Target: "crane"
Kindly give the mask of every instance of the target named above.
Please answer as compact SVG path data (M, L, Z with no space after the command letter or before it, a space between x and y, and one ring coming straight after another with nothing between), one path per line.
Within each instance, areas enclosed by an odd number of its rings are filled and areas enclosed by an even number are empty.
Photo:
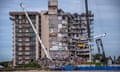
M28 15L28 14L23 5L23 3L20 3L20 7L21 7L25 14L25 15L30 23L31 26L33 30L34 31L37 38L40 43L45 54L47 58L53 62L52 58L51 57L48 53L41 39L40 38L40 37L33 24L29 16Z
M106 58L104 48L102 41L102 38L106 36L106 33L101 34L96 36L94 36L94 40L95 39L98 50L98 54L102 54L102 57L104 63L106 64ZM102 49L102 53L101 52Z

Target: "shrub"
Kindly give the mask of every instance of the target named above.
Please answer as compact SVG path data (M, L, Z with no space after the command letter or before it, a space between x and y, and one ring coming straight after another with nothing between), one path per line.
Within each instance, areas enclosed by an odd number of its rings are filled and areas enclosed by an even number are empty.
M9 66L8 65L9 61L5 61L7 62L0 62L0 65L4 66L5 68Z
M95 63L96 66L103 66L105 64L101 62L98 63Z
M22 66L26 68L27 67L31 67L40 68L40 65L35 62L31 62L27 64L25 64Z
M83 64L96 64L93 62L86 62Z

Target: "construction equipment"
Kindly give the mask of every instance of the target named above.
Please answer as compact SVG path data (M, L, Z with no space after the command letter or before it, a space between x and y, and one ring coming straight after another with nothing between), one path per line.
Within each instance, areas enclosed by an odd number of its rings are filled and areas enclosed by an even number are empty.
M52 58L51 57L48 53L43 43L42 44L42 40L41 40L39 35L34 26L29 16L28 15L28 14L24 7L22 3L20 3L20 6L25 13L25 15L30 23L31 26L36 35L37 38L40 43L43 50L47 58L53 62Z
M89 16L88 5L88 0L85 0L85 4L86 14L87 26L87 31L89 40L91 35L90 28L90 23L89 18L88 14Z
M98 54L102 54L102 58L103 61L106 65L107 63L105 54L104 47L102 41L102 37L105 37L106 35L106 33L103 33L103 34L95 36L94 39L95 39L98 50ZM101 52L102 49L102 53Z
M85 47L86 44L82 43L80 43L76 46L81 47Z

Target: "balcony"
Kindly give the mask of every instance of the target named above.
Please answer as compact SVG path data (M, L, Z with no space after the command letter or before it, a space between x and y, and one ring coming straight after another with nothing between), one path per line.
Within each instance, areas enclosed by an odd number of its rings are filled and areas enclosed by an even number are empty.
M22 47L25 46L23 47L28 46L34 46L32 45L28 42L20 42L15 44L17 45L15 46L20 47Z
M22 34L16 34L17 37L22 37Z
M26 28L28 28L32 27L28 24L23 26Z
M71 26L71 29L75 30L79 30L82 29L78 26Z
M18 59L21 60L22 60L22 56L19 56Z
M74 20L80 20L80 17L74 17Z
M22 33L22 29L18 29L17 28L16 33Z
M29 29L26 29L25 32L30 32Z
M25 41L30 41L30 39L29 38L25 38Z
M18 61L18 64L23 64L23 61Z
M15 27L21 29L22 27L22 25L17 26Z
M79 22L74 21L73 24L74 25L79 25L81 23Z
M75 45L73 44L69 44L70 47L75 47Z
M22 38L18 38L17 41L21 42L22 40Z
M25 43L25 46L30 46L30 43Z
M20 47L19 46L18 51L22 51L23 49L24 48Z
M22 43L16 43L17 46L22 46Z
M69 33L80 33L80 31L78 30L73 30L69 31Z
M22 52L18 52L18 54L19 56L23 54Z
M75 51L75 48L71 48L68 50L72 51Z
M22 36L26 37L30 37L30 34L28 33L26 33Z
M89 49L80 49L76 51L83 51L81 52L85 51L89 51Z
M29 60L31 58L28 56L26 56L25 59Z
M30 47L25 47L26 52L27 51L30 51Z
M89 55L89 53L76 53L79 55Z
M20 33L16 33L16 37L25 37L36 36L34 35L36 34L27 32L24 32Z
M25 61L25 64L27 64L31 61Z
M25 52L25 55L30 55L30 52Z

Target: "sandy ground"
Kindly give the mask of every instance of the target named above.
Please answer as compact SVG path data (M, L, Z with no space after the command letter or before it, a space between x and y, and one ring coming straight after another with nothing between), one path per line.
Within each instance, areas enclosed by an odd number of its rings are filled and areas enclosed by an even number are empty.
M29 70L27 71L1 71L4 72L120 72L120 71L49 71L39 70L41 71L37 70Z

